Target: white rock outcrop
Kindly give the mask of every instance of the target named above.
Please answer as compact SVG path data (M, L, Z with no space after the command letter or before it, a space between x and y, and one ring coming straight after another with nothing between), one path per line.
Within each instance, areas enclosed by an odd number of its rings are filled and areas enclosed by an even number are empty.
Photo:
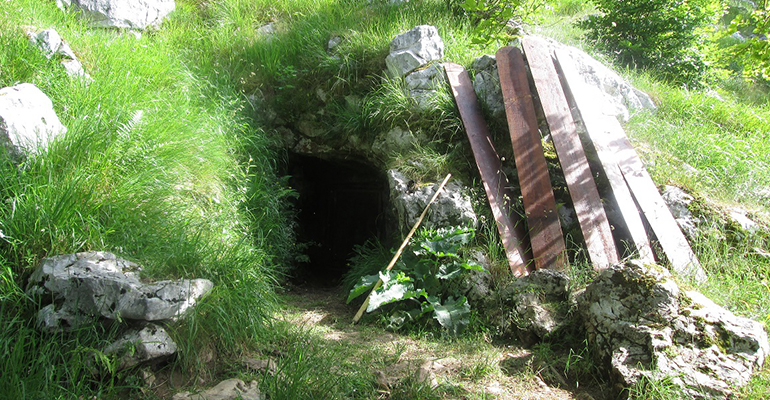
M143 30L149 27L158 27L168 14L175 10L175 0L57 0L57 5L63 9L73 8L77 10L90 20L93 26L111 28L121 28Z
M438 188L438 183L422 186L412 182L397 170L389 170L387 174L390 191L391 203L396 212L401 232L408 232L416 222L426 206ZM477 222L477 216L474 211L471 200L467 193L467 189L458 183L450 181L436 199L422 225L427 228L435 228L455 226L475 227Z
M435 27L430 25L420 25L395 37L390 44L390 53L385 59L388 70L392 77L404 77L419 68L426 65L432 61L440 60L444 55L444 44Z
M62 124L53 108L53 104L49 97L33 84L23 83L18 85L0 89L0 140L15 161L30 153L39 153L47 149L49 143L55 138L66 133L67 129Z
M654 381L667 380L680 387L688 396L698 399L728 399L735 388L746 385L754 372L760 371L770 348L767 335L761 323L737 316L697 292L681 290L669 272L662 267L632 262L604 270L578 298L578 310L583 319L589 344L598 357L610 367L611 375L616 382L625 387L631 386L644 378Z
M53 302L40 310L38 314L38 324L43 330L54 331L75 328L100 317L115 320L156 321L177 319L194 306L196 302L213 288L213 282L204 279L161 281L150 283L141 282L136 272L137 265L106 252L88 252L46 258L30 277L27 291L29 295Z

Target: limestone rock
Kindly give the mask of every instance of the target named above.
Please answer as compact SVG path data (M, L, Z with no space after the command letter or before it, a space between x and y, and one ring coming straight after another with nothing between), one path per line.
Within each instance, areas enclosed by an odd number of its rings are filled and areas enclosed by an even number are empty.
M538 338L545 338L568 322L567 314L569 310L569 294L568 289L569 279L563 272L545 269L535 271L505 287L501 289L499 294L503 310L509 310L510 315L502 321L504 325L513 324L513 326L502 326L504 331L512 331L516 333L526 342L531 342Z
M688 236L693 236L697 230L697 226L701 221L692 214L688 207L694 200L693 197L678 187L666 185L664 189L662 196L669 209L680 227Z
M58 32L54 29L46 29L36 33L32 32L28 32L29 37L43 52L46 58L50 59L56 56L72 59L76 59L76 56L67 43L65 43Z
M39 32L28 32L28 36L32 42L38 46L43 52L46 57L50 59L54 57L61 58L61 63L68 75L74 78L83 78L90 81L91 77L86 73L81 63L77 58L75 54L70 47L61 37L55 29L46 29Z
M17 160L29 153L38 153L46 149L51 140L67 132L65 127L61 123L53 107L52 101L38 88L34 85L29 83L24 83L14 86L0 89L0 141L8 150L12 158Z
M405 176L396 170L389 170L387 175L390 188L391 203L395 209L401 231L408 232L417 221L419 217L439 186L437 183L420 187L414 187ZM475 227L477 220L469 195L464 194L467 190L460 184L450 181L431 207L430 211L421 226L428 228L435 228L455 226L468 226Z
M233 378L224 381L211 388L198 393L183 392L175 394L171 400L263 400L267 397L259 390L257 381L252 381L248 384L239 379Z
M140 329L132 329L128 331L119 339L104 349L104 353L111 356L118 356L119 360L117 370L123 370L145 362L162 359L176 353L177 349L177 345L163 328L157 325L152 324L148 324Z
M474 90L481 104L485 105L493 118L505 119L505 108L495 56L484 55L475 59L471 67L474 72L473 84Z
M386 59L386 63L388 70L393 77L402 77L419 68L426 65L431 61L438 60L444 57L444 44L435 27L430 25L421 25L410 30L395 37L390 44L390 53Z
M135 29L143 30L149 27L158 27L164 18L175 9L175 0L57 0L57 5L61 8L75 8L91 21L92 25L98 27Z
M633 87L615 72L580 49L551 42L552 47L563 47L569 55L569 59L591 89L597 101L604 104L596 108L602 110L605 114L615 116L622 122L628 121L632 113L645 110L654 110L656 106L650 97L645 93ZM560 60L560 62L567 62L567 60Z
M746 210L734 209L730 210L728 214L730 218L736 225L740 227L743 232L750 234L754 234L758 232L761 228L757 223L747 216Z
M408 94L417 102L418 109L425 110L430 110L433 106L430 101L439 86L445 84L445 79L443 69L436 64L432 64L427 67L416 70L410 73L404 78Z
M172 320L177 318L193 307L198 300L212 289L213 285L210 281L203 279L168 281L161 281L153 283L142 283L135 272L137 265L102 251L57 256L44 259L39 267L30 277L27 293L45 300L52 299L53 303L43 308L38 314L38 323L44 330L56 330L74 328L97 317L149 321Z
M373 143L372 148L373 152L383 158L387 158L392 153L400 152L401 153L405 152L414 147L418 140L412 132L406 129L400 127L396 127L379 136L377 140Z
M767 334L760 323L734 315L697 292L683 292L666 269L656 266L633 262L625 265L614 266L603 271L578 299L578 308L587 332L589 343L595 353L610 366L613 378L624 386L634 385L642 377L653 380L668 379L683 389L686 394L694 398L728 398L734 388L745 385L753 373L761 368L769 349Z
M471 250L469 254L470 259L483 267L485 271L470 270L463 274L463 278L460 291L464 294L472 306L481 305L490 297L493 289L493 279L491 273L492 264L488 257L482 252L477 250Z

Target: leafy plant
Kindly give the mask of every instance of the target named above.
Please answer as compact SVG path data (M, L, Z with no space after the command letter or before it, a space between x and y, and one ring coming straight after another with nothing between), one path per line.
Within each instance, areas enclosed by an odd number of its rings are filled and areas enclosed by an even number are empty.
M744 76L751 79L759 78L766 81L770 80L770 41L767 40L770 33L770 13L767 8L769 1L762 1L752 13L745 17L739 15L732 21L728 33L733 34L740 31L741 32L750 31L750 37L746 40L733 46L730 53L742 60L741 65L743 69Z
M404 253L394 269L376 274L363 276L349 293L348 302L370 291L376 284L378 280L382 280L382 286L372 292L367 309L369 313L382 308L386 311L389 327L393 329L398 329L412 322L423 321L429 317L435 319L448 335L457 336L469 323L470 305L461 292L458 282L460 277L469 270L484 271L483 267L460 257L461 248L472 241L475 233L472 228L453 227L434 230L422 230Z
M698 82L707 67L698 51L700 40L699 30L714 20L721 16L721 2L712 0L593 0L600 13L587 19L579 25L587 29L587 37L596 46L603 50L616 55L620 62L628 66L654 70L661 73L665 79L678 83Z
M465 0L458 5L470 19L473 26L473 44L488 44L496 41L506 42L512 39L517 35L521 33L519 25L529 19L540 8L546 4L543 0Z

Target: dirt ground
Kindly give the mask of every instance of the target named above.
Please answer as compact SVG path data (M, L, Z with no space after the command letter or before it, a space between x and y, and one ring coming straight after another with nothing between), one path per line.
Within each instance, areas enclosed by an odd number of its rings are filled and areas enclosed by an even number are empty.
M423 338L419 336L390 332L366 323L352 325L352 319L358 309L344 303L344 295L337 289L295 287L287 292L288 306L280 317L291 324L318 332L331 343L339 343L361 352L380 352L388 356L380 362L373 363L370 370L379 386L382 400L389 397L389 389L406 379L427 380L439 390L442 384L462 387L464 395L457 398L482 399L578 399L583 400L608 398L601 386L595 382L587 384L570 383L558 363L546 362L534 355L532 350L513 344L498 343L482 336L457 341Z

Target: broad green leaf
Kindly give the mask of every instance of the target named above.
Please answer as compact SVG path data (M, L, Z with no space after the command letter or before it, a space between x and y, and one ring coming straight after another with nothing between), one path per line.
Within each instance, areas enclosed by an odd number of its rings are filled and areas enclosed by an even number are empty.
M439 267L439 270L436 276L440 279L445 279L443 280L451 279L455 277L460 275L464 270L462 267L462 263L454 261L454 262L445 263Z
M402 273L398 273L395 277L391 274L381 274L381 279L385 282L381 288L373 292L370 298L369 304L367 308L367 312L371 312L384 305L410 298L416 297L420 294L414 290L414 286L409 278Z
M378 273L373 275L363 276L352 290L351 290L347 299L347 303L349 303L354 299L367 292L373 288L379 278Z
M457 336L469 324L470 306L465 297L462 296L456 299L450 297L444 305L434 305L434 317L445 330L453 336Z
M477 271L486 272L486 269L481 265L473 261L466 261L462 263L462 267L466 270L473 270Z

